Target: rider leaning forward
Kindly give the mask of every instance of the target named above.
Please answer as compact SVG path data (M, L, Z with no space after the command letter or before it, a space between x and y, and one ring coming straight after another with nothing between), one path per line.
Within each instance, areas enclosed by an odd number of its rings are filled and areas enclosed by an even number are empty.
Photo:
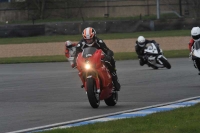
M192 39L190 40L188 44L190 45L188 45L189 47L189 49L191 53L191 49L195 41L199 40L200 38L200 28L198 27L193 27L191 31L191 35Z
M191 58L193 61L194 67L198 69L199 71L198 75L199 74L200 76L200 65L198 62L197 64L195 60L192 56L192 48L195 42L200 40L200 28L198 27L193 27L191 31L191 35L192 39L189 41L189 45L187 46L189 46L190 54L189 56L193 58Z
M108 48L102 39L100 39L97 37L95 29L91 27L88 27L84 29L82 33L82 37L83 37L81 41L77 44L76 48L76 52L74 60L74 64L79 53L83 51L84 48L90 47L94 47L98 49L100 49L105 53L104 62L106 66L109 70L112 76L112 79L116 90L119 91L121 87L120 83L119 83L116 71L115 61L113 57L114 55L113 51Z
M155 40L148 40L143 37L145 36L139 36L137 39L135 46L135 50L138 56L140 65L142 66L147 63L147 61L144 51L146 44L151 43L153 43L157 46L155 47L159 47L159 46L158 42L157 44Z

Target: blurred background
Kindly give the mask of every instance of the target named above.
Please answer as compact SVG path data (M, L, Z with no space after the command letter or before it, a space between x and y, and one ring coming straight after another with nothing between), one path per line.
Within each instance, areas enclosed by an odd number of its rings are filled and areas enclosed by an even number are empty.
M90 26L95 27L98 33L124 33L140 31L148 31L171 30L190 29L194 26L198 26L200 22L198 22L200 15L200 0L0 0L0 37L17 37L45 35L63 35L80 34L85 27Z

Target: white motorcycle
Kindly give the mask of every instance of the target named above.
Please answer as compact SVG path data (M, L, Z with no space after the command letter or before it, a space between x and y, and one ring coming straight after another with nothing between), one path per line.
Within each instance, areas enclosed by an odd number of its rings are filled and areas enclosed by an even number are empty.
M157 46L153 43L148 43L145 47L144 51L147 62L147 64L148 66L154 68L152 69L165 68L170 69L171 67L171 66L167 59L163 54L162 49L159 48L159 46Z
M192 58L194 65L195 68L198 69L199 73L200 76L200 40L199 40L195 42L193 46L191 51L190 56Z

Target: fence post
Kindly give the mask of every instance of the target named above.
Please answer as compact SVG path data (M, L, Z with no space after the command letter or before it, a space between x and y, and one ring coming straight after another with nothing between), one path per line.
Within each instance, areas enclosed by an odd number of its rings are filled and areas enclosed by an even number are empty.
M160 0L157 0L157 19L160 19Z
M179 0L179 4L180 16L182 16L182 4L181 0Z

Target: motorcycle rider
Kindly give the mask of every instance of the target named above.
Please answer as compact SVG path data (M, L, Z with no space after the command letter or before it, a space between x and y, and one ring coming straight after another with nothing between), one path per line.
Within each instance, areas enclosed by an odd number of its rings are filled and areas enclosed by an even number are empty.
M142 66L147 63L147 61L146 57L144 53L144 51L146 44L150 43L154 43L158 48L159 46L158 42L157 44L155 40L148 40L143 37L145 36L139 36L137 39L135 47L135 50L138 56L140 65ZM159 51L159 48L158 49Z
M70 63L71 67L74 68L75 64L73 62L76 50L76 47L77 43L73 43L69 40L68 39L65 43L65 55L67 59Z
M191 53L191 49L195 41L199 40L200 38L200 28L198 27L193 27L191 31L191 34L192 38L189 42L189 49Z
M97 37L95 29L91 27L88 27L84 29L82 33L83 38L82 39L77 45L76 50L75 58L74 59L74 63L79 53L83 51L84 48L89 47L94 47L98 49L100 49L105 53L104 62L106 66L109 70L112 76L112 80L114 84L116 91L120 91L121 86L118 80L117 74L116 72L115 61L113 57L114 55L113 51L110 50L103 41L104 40L100 39Z
M189 42L189 48L190 52L189 56L193 61L194 67L198 69L199 71L198 75L199 74L200 76L200 64L196 63L194 59L190 57L192 57L192 50L191 52L194 42L195 44L195 42L200 40L200 27L193 27L191 31L191 34L192 38Z

